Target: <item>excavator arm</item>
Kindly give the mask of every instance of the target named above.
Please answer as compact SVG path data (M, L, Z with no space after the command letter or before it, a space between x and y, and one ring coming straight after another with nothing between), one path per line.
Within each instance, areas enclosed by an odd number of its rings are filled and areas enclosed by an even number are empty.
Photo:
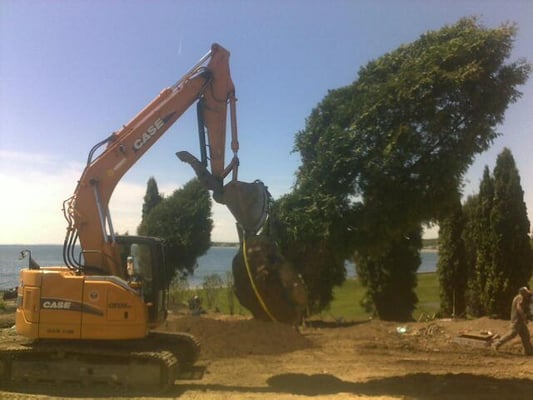
M265 186L261 182L247 183L237 181L238 162L238 146L234 85L231 78L229 66L229 52L218 44L213 44L210 51L187 73L174 85L165 89L149 104L127 124L94 147L90 153L84 170L72 197L65 201L64 211L68 224L64 247L64 260L68 267L84 272L94 269L98 273L113 275L124 278L124 266L120 265L120 258L115 241L114 230L108 205L114 189L123 176L150 148L194 103L198 101L198 114L200 137L201 161L186 151L178 153L179 157L190 164L206 187L211 190L216 201L227 205L245 231L257 233L266 218L268 194ZM226 124L228 117L228 105L231 124L231 147L233 155L229 164L225 166ZM74 246L79 240L84 260L83 266L74 254ZM231 173L232 181L224 186L224 179ZM211 169L207 168L208 159ZM94 156L103 147L102 152Z

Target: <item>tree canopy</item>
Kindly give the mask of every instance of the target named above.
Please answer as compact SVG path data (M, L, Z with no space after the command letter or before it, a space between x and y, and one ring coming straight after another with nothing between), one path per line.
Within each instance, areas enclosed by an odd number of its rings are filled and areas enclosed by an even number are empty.
M211 245L210 237L213 224L211 216L211 202L209 192L197 179L193 179L168 197L162 199L144 218L138 230L138 234L158 237L164 239L167 250L167 263L172 266L174 272L179 271L183 273L192 273L196 265L197 258L207 252Z
M452 25L423 34L419 39L370 62L360 69L358 79L350 85L330 91L307 118L305 128L296 135L295 150L300 153L302 161L297 173L297 181L293 192L278 202L278 229L287 240L288 256L295 265L302 265L301 242L307 240L309 247L306 259L315 260L301 268L306 281L314 275L343 276L338 272L325 272L331 269L342 270L344 265L336 260L324 261L325 255L355 253L368 276L380 276L384 279L416 273L416 257L407 257L421 242L418 237L421 225L445 215L459 195L463 176L477 154L487 149L498 135L496 128L503 120L506 108L520 97L517 86L526 82L531 66L525 61L508 62L517 28L509 23L493 29L482 26L475 18L465 18ZM390 320L396 317L379 308L391 294L386 291L393 286L368 280L370 302ZM396 318L403 319L416 301L416 296L408 295L394 299L398 310ZM412 293L416 283L416 277L403 280L405 287L400 291ZM391 260L398 255L406 256L407 263L396 263ZM337 284L338 278L327 282Z
M312 112L306 123L305 129L297 134L295 147L302 157L302 164L298 172L298 186L305 186L309 181L314 190L341 197L361 195L366 202L380 201L380 212L386 212L387 224L403 230L414 221L434 219L445 206L455 199L464 174L476 155L487 149L498 135L496 127L503 120L506 107L520 96L516 87L526 81L531 66L524 61L505 63L510 54L515 33L514 25L504 25L496 29L487 29L477 23L476 18L461 19L457 24L424 34L416 41L370 62L359 71L359 78L353 84L330 92Z

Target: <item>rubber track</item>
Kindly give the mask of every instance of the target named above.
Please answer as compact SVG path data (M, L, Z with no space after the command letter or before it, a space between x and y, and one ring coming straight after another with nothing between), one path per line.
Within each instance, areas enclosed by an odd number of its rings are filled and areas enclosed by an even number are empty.
M178 360L181 369L187 370L192 367L199 358L201 346L197 339L192 335L181 332L152 331L148 337L154 347L158 347L162 349L166 349L174 354Z
M33 345L25 345L11 346L0 350L0 358L3 362L0 371L0 381L1 385L23 382L25 386L34 384L40 386L46 383L54 385L61 383L74 383L71 376L66 379L57 375L54 379L45 381L33 380L30 375L27 379L13 380L11 375L12 363L19 361L29 361L46 369L46 363L57 363L58 359L75 359L79 364L80 360L92 365L100 365L111 366L132 364L140 361L154 365L159 365L161 373L157 384L149 388L161 391L167 390L173 384L178 372L178 360L172 352L164 350L156 351L136 351L134 343L113 345L109 343L79 342L64 344L53 343L41 343ZM101 380L92 382L91 374L86 374L77 383L87 387L92 384L102 384ZM126 382L121 382L115 378L109 386L126 387L136 389L149 389L146 387L136 387Z

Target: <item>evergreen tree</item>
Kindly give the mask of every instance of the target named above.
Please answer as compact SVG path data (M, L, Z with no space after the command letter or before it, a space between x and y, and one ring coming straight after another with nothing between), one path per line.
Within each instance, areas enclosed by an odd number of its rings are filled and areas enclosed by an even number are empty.
M164 200L148 213L142 227L141 234L158 237L164 239L166 247L167 264L171 266L170 273L172 277L178 270L184 274L192 273L197 264L197 258L206 253L211 245L210 235L213 225L211 209L211 199L208 191L197 179L193 179Z
M147 183L147 187L142 208L142 214L141 223L137 230L140 235L144 231L143 224L148 215L163 199L159 191L157 183L154 177L150 177Z
M442 313L449 316L456 316L465 315L466 311L466 293L468 273L468 264L464 240L465 220L459 199L458 199L454 210L445 218L440 221L439 240L439 256L437 266L437 272L439 277L441 308Z
M414 309L418 299L413 289L417 287L416 272L420 265L421 261L419 252L422 246L421 228L406 235L401 235L394 239L386 241L389 247L380 253L374 252L358 252L354 258L359 279L368 289L362 303L366 310L377 315L380 319L406 321L411 320Z
M487 165L484 169L483 177L480 186L476 210L475 211L473 225L473 233L476 244L476 258L474 272L472 279L469 283L470 300L474 306L471 310L474 316L478 316L487 315L490 308L491 299L487 294L487 286L490 279L490 274L494 245L494 235L491 225L491 215L494 196L494 182Z
M466 310L468 314L479 316L483 314L483 308L480 302L479 290L476 287L476 267L478 248L478 239L476 219L479 201L479 195L476 194L468 197L462 207L462 211L464 222L464 229L462 234L462 238L464 245L465 255L464 259L467 272L466 306Z
M494 195L490 217L491 227L493 234L493 244L490 271L486 288L486 295L490 300L488 312L499 317L509 317L509 305L512 299L516 294L518 288L526 285L531 277L533 266L533 255L529 242L529 235L530 223L527 216L527 211L524 201L524 195L520 181L520 177L510 150L505 148L498 156L494 170Z
M527 284L533 272L533 252L531 248L529 234L530 225L527 215L527 211L523 198L523 192L520 182L520 177L510 150L506 148L499 154L492 176L486 166L480 186L480 191L471 208L476 210L468 214L464 237L467 244L467 258L471 264L473 260L472 254L475 253L475 265L473 273L469 277L469 290L468 303L470 312L475 316L488 315L507 318L509 314L509 305L518 288Z

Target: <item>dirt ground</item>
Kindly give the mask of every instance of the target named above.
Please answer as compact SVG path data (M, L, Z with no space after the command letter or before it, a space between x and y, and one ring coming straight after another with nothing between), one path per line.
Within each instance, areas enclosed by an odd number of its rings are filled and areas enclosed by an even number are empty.
M202 344L202 354L197 364L204 372L200 379L176 381L175 386L165 394L137 396L125 392L92 394L77 388L52 388L40 393L30 392L23 387L0 391L0 399L94 398L104 399L133 398L157 399L176 398L183 400L229 399L277 400L282 399L370 399L374 400L405 399L457 400L476 399L530 399L533 395L533 357L522 356L520 341L514 340L495 353L482 340L471 343L458 343L458 335L487 335L488 332L504 334L510 322L485 318L474 320L440 320L402 324L374 320L352 322L314 321L298 331L287 325L263 322L242 317L215 315L196 317L172 314L164 329L189 332L197 337ZM11 313L0 314L1 340L6 341L13 334Z

